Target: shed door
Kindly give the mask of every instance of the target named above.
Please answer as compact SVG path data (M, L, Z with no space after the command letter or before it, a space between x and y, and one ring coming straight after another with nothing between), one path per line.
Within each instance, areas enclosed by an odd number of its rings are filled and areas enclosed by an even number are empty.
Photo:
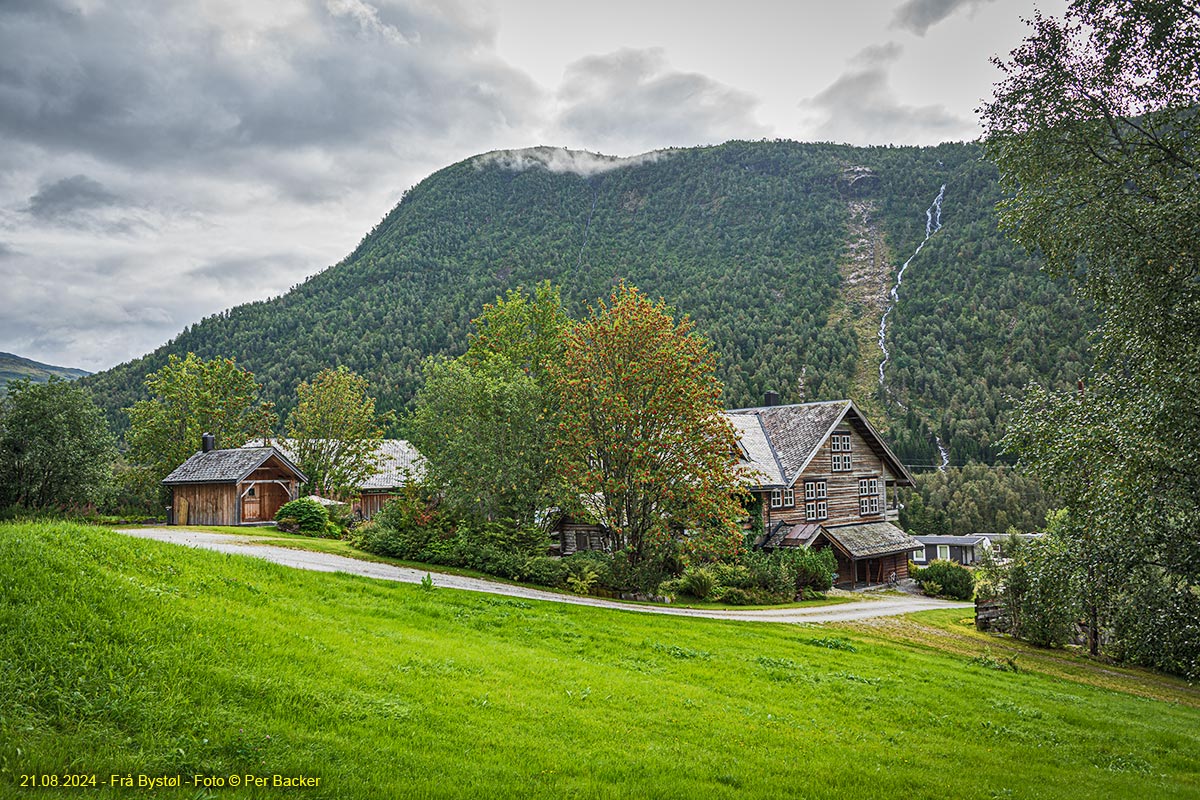
M242 517L243 521L248 522L261 521L261 499L259 495L257 486L251 486L246 492L243 498Z

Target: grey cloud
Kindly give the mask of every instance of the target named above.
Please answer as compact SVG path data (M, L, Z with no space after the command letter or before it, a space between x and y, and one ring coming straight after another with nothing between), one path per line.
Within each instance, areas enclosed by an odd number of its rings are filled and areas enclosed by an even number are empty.
M33 9L0 5L0 51L6 54L0 69L0 138L33 143L52 152L85 153L95 158L136 168L199 169L270 177L272 156L307 148L324 156L323 180L350 184L371 169L355 157L365 149L386 158L398 137L414 146L509 128L535 103L540 91L528 77L500 62L486 46L494 33L465 19L466 11L442 4L371 4L362 0L300 0L282 7L242 4L221 16L200 6L162 4L154 0L96 4L86 12L71 12L49 0Z
M3 259L17 255L19 251L17 251L9 245L3 242L0 242L0 259Z
M824 120L816 129L819 138L862 145L888 143L899 144L936 139L968 138L974 131L973 122L956 116L940 105L915 106L900 103L894 95L889 82L888 68L903 51L897 44L872 45L850 59L852 66L821 92L801 104L823 116Z
M662 49L622 49L609 54L585 57L569 65L557 96L564 105L557 121L563 129L584 139L612 149L638 149L666 143L683 145L721 141L728 138L765 135L768 131L755 120L754 114L758 101L751 95L720 83L702 74L681 72L670 69Z
M908 0L896 9L890 27L905 29L919 36L924 36L928 29L950 16L960 9L974 9L986 2L990 2L994 0Z
M78 174L49 184L44 183L34 195L30 197L26 212L42 220L57 220L83 210L87 210L119 204L121 200L117 195L107 190L101 183L82 174Z

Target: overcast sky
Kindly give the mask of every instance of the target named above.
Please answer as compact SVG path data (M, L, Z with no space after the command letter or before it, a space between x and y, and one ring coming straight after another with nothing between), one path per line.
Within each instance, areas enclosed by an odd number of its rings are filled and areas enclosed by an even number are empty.
M100 370L150 351L202 317L239 303L274 296L344 257L410 186L442 166L485 151L548 144L626 156L664 147L720 143L731 138L783 138L871 144L930 144L978 137L975 109L999 76L988 57L1006 54L1024 37L1035 0L685 0L608 0L604 2L505 0L0 0L0 349L48 363ZM1039 0L1039 9L1058 16L1065 0Z

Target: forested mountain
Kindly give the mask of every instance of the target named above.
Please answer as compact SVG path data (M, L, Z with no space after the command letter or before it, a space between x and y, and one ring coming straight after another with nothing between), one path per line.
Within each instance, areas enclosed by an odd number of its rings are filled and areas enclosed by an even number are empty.
M421 380L423 359L432 354L456 354L465 350L470 319L506 289L551 279L575 316L623 279L692 316L717 347L728 406L757 405L766 389L780 390L784 402L851 397L872 410L907 463L937 463L937 436L947 445L952 463L996 459L997 421L1012 394L1033 378L1055 385L1071 384L1085 369L1088 314L1064 287L1039 273L1037 261L1011 244L996 228L997 175L974 144L864 148L826 144L733 141L720 146L673 150L622 160L547 148L487 154L447 167L412 188L346 259L278 298L243 305L201 321L153 353L85 380L121 428L120 410L140 396L143 378L174 353L232 357L253 371L283 412L290 408L297 383L329 365L343 364L370 378L383 409L404 410ZM910 263L887 324L886 392L879 386L877 333L897 271L926 237L926 212L944 184L940 226Z
M29 380L35 383L44 383L55 377L67 380L73 380L90 374L82 370L45 364L5 352L0 352L0 395L5 394L7 382L18 380Z

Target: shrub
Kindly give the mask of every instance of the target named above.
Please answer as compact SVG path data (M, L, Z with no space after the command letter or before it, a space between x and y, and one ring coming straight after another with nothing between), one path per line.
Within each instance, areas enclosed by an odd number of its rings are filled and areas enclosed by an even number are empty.
M969 600L974 594L974 579L970 570L951 561L936 559L923 569L910 564L910 575L922 588L925 593L934 596L944 596L959 600Z
M778 551L779 557L789 563L794 572L796 593L802 595L817 592L821 593L829 591L832 587L837 567L833 551L830 547L817 550L806 548L786 548Z
M325 507L316 501L304 497L284 504L277 512L275 516L276 521L295 520L296 530L300 533L312 536L323 536L327 535L328 512Z
M567 569L560 559L543 555L528 558L521 570L520 579L527 582L550 587L557 587L563 585L567 576Z
M577 583L587 584L587 590L578 593L585 594L595 586L611 589L615 588L613 584L612 555L599 551L580 551L561 559L568 573L567 582L573 591L578 591L574 588Z
M353 545L369 552L407 560L429 561L424 552L432 537L441 532L444 526L435 511L419 489L413 487L406 489L383 505L371 522L358 526L351 540ZM449 563L442 561L436 561L432 563Z
M708 567L688 567L684 572L680 582L680 592L701 600L707 600L714 592L718 584L713 571Z

